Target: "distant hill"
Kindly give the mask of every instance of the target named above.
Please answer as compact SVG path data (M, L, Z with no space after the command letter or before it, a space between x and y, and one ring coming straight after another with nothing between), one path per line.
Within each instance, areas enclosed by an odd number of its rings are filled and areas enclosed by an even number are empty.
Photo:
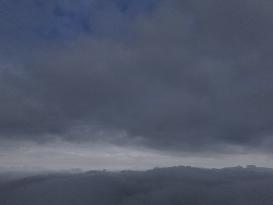
M264 168L252 166L242 167L235 167L220 169L208 169L188 167L180 166L182 167L158 168L146 171L123 171L119 172L97 171L92 171L81 173L66 173L44 174L0 181L0 204L3 205L273 205L273 170L268 168Z

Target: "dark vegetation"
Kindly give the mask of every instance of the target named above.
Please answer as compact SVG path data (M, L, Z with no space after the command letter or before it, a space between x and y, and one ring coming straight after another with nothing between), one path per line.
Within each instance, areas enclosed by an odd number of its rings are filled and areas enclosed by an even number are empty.
M139 205L220 205L273 205L273 170L271 169L250 166L246 168L238 167L219 169L206 169L187 167L157 168L149 171L123 171L119 172L97 171L92 171L81 173L44 174L7 180L2 180L0 187L0 204L3 205Z

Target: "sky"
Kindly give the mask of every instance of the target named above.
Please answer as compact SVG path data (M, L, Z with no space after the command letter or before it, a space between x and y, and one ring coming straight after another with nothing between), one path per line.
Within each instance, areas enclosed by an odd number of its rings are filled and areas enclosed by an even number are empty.
M261 166L273 167L272 149L273 141L273 12L273 2L268 0L78 0L30 0L26 1L12 0L0 0L0 162L2 170L49 169L144 169L159 166L188 165L206 167L218 167L253 164Z

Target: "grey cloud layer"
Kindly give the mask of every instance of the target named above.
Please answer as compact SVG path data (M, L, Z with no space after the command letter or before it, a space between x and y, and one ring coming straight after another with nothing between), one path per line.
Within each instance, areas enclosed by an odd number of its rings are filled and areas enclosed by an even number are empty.
M1 68L0 127L2 137L26 138L36 140L47 140L48 134L54 134L65 138L77 140L95 139L93 131L102 130L109 133L119 131L126 133L126 141L136 141L155 148L193 150L216 148L218 144L252 147L270 145L272 138L273 110L273 73L272 69L273 25L272 2L267 1L245 0L218 1L214 0L204 1L195 0L193 1L163 1L157 9L149 14L141 15L132 22L131 29L124 40L113 40L102 38L83 37L62 49L41 52L20 68L12 65ZM72 134L75 126L86 127L81 131L77 130L77 136ZM116 138L115 142L122 143L123 138Z

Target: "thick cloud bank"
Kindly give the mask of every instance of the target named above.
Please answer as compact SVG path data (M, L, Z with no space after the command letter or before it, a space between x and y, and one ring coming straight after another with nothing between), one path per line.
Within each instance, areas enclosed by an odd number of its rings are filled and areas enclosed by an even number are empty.
M242 168L238 167L221 169L204 169L185 167L168 168L156 169L144 172L126 171L116 173L100 171L93 171L81 174L57 174L28 177L7 182L3 182L0 186L0 198L1 204L8 205L44 205L48 204L55 205L66 204L88 205L92 204L101 205L135 205L139 204L144 205L180 205L184 204L191 205L216 205L220 204L227 205L271 205L273 200L273 173L272 169L258 168L254 167Z
M0 71L0 132L1 138L27 139L37 141L45 141L57 136L78 141L87 140L98 140L125 143L139 144L159 149L188 150L223 150L219 145L241 146L245 148L258 148L265 150L272 145L273 105L273 61L272 57L273 39L273 2L266 0L232 0L228 1L210 0L206 1L196 0L168 1L160 1L149 9L131 16L129 10L119 9L116 4L105 1L99 13L94 16L78 16L78 12L67 7L55 8L52 2L50 8L54 15L50 18L63 18L68 21L86 20L85 23L94 29L88 33L81 33L74 39L61 45L49 46L38 51L29 49L29 58L25 58L23 63L3 64ZM34 24L35 18L26 18L26 25ZM37 43L33 42L27 45L37 49ZM64 23L60 25L70 25L69 30L75 30L74 26ZM9 22L4 22L8 29ZM63 31L62 27L55 25ZM24 15L29 15L25 10Z

